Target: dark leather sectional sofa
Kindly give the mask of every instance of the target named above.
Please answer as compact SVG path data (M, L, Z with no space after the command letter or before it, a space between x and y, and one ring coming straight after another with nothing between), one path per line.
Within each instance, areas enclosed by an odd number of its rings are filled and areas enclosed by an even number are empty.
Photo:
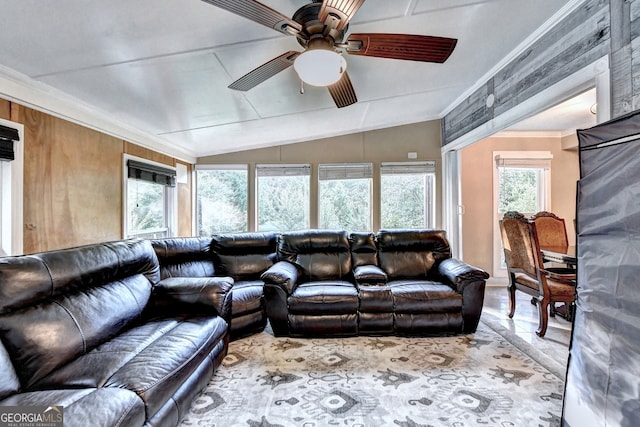
M0 258L0 406L64 406L64 426L176 426L194 398L210 379L226 353L229 340L264 330L268 318L275 336L344 336L362 334L396 334L419 335L471 333L476 329L481 311L487 273L452 258L443 230L384 230L376 234L307 230L293 233L251 233L154 240L129 240L91 245L24 256Z

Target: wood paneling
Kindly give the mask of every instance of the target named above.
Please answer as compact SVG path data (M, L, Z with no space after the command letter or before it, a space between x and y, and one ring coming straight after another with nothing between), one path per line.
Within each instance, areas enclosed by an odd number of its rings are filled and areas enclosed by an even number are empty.
M187 183L182 183L178 182L177 186L178 194L178 236L189 236L193 235L192 230L192 187L193 189L192 180L192 165L178 161L175 163L185 165L187 169Z
M25 107L18 107L17 119L25 125L24 177L24 253L30 253L122 238L122 159L123 141Z
M0 99L0 117L1 119L10 120L10 114L11 104L10 102L6 100Z
M587 0L522 53L489 79L486 85L477 90L445 116L443 120L443 144L448 144L508 110L514 107L611 52L612 21L610 10L618 0L599 0ZM629 97L625 90L613 91L612 105L616 105L616 96ZM494 93L495 99L492 112L486 105L487 95ZM625 60L623 50L620 51L621 60ZM616 37L621 33L625 31L615 31ZM615 76L611 82L617 82ZM619 74L620 70L614 72Z
M125 141L124 146L124 153L134 156L146 159L152 161L164 164L171 166L175 166L176 162L174 158L154 151L129 142Z

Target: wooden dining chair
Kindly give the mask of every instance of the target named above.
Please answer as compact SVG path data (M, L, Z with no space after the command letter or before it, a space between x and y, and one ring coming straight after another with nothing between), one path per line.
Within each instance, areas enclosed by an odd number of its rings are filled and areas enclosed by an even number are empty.
M508 291L509 295L509 308L508 317L513 318L516 307L516 289L531 296L538 309L539 317L539 326L535 333L543 338L547 329L550 306L556 303L565 303L568 307L575 301L575 275L564 275L552 273L544 269L535 223L528 220L523 215L508 211L500 222L501 235L509 279Z
M529 220L535 223L540 245L543 248L555 249L559 252L564 252L569 245L565 221L564 219L559 217L552 212L542 211L532 216Z
M529 220L535 223L540 247L564 254L569 246L568 237L564 218L561 218L551 212L545 211L540 211L531 217ZM567 275L575 274L574 266L568 264L563 267L557 266L542 257L546 270L552 273ZM564 316L567 320L571 320L571 314L573 311L573 305L564 305ZM558 310L553 303L550 307L550 313L553 318ZM574 276L572 280L576 280Z

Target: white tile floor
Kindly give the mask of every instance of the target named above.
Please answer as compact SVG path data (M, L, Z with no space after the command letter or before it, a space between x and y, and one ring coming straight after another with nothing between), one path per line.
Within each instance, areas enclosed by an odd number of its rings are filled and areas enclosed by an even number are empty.
M522 292L516 292L516 310L512 320L507 316L508 308L508 292L506 286L506 279L497 279L491 278L485 290L485 296L482 316L489 317L518 336L553 358L565 366L567 361L571 336L571 323L558 316L549 318L548 328L544 338L538 337L535 332L538 327L538 314L537 309L531 302L531 297Z

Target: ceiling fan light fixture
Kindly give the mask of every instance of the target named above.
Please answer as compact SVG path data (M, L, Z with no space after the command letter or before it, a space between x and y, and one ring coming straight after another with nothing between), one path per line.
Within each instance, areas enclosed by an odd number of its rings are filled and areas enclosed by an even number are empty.
M332 85L340 80L347 67L346 61L341 54L333 50L323 49L309 49L301 54L295 59L294 68L301 80L305 83L314 86L324 87Z

